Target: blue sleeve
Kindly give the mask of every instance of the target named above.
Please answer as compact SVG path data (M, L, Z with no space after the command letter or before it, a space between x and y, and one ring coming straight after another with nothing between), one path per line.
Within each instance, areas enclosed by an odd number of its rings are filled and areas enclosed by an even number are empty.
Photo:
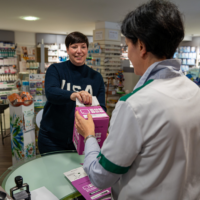
M45 82L45 91L47 99L47 100L53 104L60 105L62 105L72 101L70 98L70 97L73 92L73 91L62 90L61 87L61 82L59 74L55 66L53 65L51 65L48 69L46 73Z
M97 98L100 104L100 106L104 109L105 113L107 109L106 110L105 101L105 87L102 76L101 77L101 85L98 92Z
M90 138L87 141L86 140L84 152L85 150L85 156L84 163L83 167L89 178L92 184L96 187L100 189L105 189L110 187L114 185L119 179L121 175L119 174L112 173L104 169L99 162L98 158L96 157L98 156L100 152L100 148L95 138Z

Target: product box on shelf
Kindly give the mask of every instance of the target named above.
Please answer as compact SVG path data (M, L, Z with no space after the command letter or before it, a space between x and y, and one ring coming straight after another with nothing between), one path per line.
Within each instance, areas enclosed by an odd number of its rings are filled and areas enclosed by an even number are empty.
M120 30L110 29L98 29L93 31L93 35L94 39L92 40L97 41L107 40L110 41L121 41L121 35Z
M31 103L33 104L27 106L23 105L16 107L11 104L9 105L10 109L10 126L11 142L12 158L12 162L14 165L18 161L22 159L32 158L36 155L35 146L35 133L34 112L34 103Z
M109 29L121 30L121 24L120 23L110 22L105 21L103 22L99 22L95 23L95 29L100 29L104 28Z
M99 104L98 99L97 101L96 97L93 97L92 100L92 105L90 106L86 106L83 104L78 101L80 100L76 100L76 105L75 112L78 111L81 116L86 119L89 118L86 116L90 113L92 116L95 126L95 136L100 147L102 147L104 141L105 141L107 134L108 127L109 121L109 117ZM73 142L77 151L79 155L83 155L84 153L84 145L85 147L84 141L84 137L78 133L78 132L75 126L75 122L74 121L73 138Z

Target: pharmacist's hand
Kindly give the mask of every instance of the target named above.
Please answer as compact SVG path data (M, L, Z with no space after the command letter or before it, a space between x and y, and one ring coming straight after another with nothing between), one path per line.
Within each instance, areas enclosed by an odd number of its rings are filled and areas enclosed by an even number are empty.
M80 102L83 102L81 103L92 105L92 98L91 94L87 93L89 92L83 91L79 91L81 92L75 92L71 94L70 99L74 101L76 101L76 98L78 98Z
M93 120L91 115L90 114L86 115L88 116L88 120L85 119L81 116L80 115L78 111L76 111L75 116L75 126L77 129L78 133L82 135L85 138L90 135L94 135L95 137L95 128Z

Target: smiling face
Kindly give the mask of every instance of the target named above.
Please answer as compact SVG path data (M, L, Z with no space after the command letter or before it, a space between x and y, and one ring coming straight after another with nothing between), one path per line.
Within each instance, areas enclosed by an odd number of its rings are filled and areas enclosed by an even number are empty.
M67 47L67 52L69 56L70 60L73 64L77 66L81 66L85 64L85 62L87 55L88 50L87 45L86 43L77 43L69 45L68 49Z

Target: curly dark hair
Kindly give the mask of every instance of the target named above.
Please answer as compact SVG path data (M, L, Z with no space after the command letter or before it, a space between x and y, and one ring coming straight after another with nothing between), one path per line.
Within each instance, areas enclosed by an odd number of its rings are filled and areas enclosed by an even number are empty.
M65 44L68 49L70 44L71 45L77 43L86 43L86 44L88 48L89 44L87 36L86 37L83 33L77 32L73 32L69 34L68 34L65 40Z
M159 58L163 58L165 57L168 59L172 58L178 46L184 37L184 27L182 18L182 14L179 11L176 5L168 1L164 0L152 0L140 6L135 10L127 14L125 18L122 23L121 30L122 33L126 38L131 39L132 43L135 44L137 43L138 39L142 41L145 44L147 52L150 52Z

